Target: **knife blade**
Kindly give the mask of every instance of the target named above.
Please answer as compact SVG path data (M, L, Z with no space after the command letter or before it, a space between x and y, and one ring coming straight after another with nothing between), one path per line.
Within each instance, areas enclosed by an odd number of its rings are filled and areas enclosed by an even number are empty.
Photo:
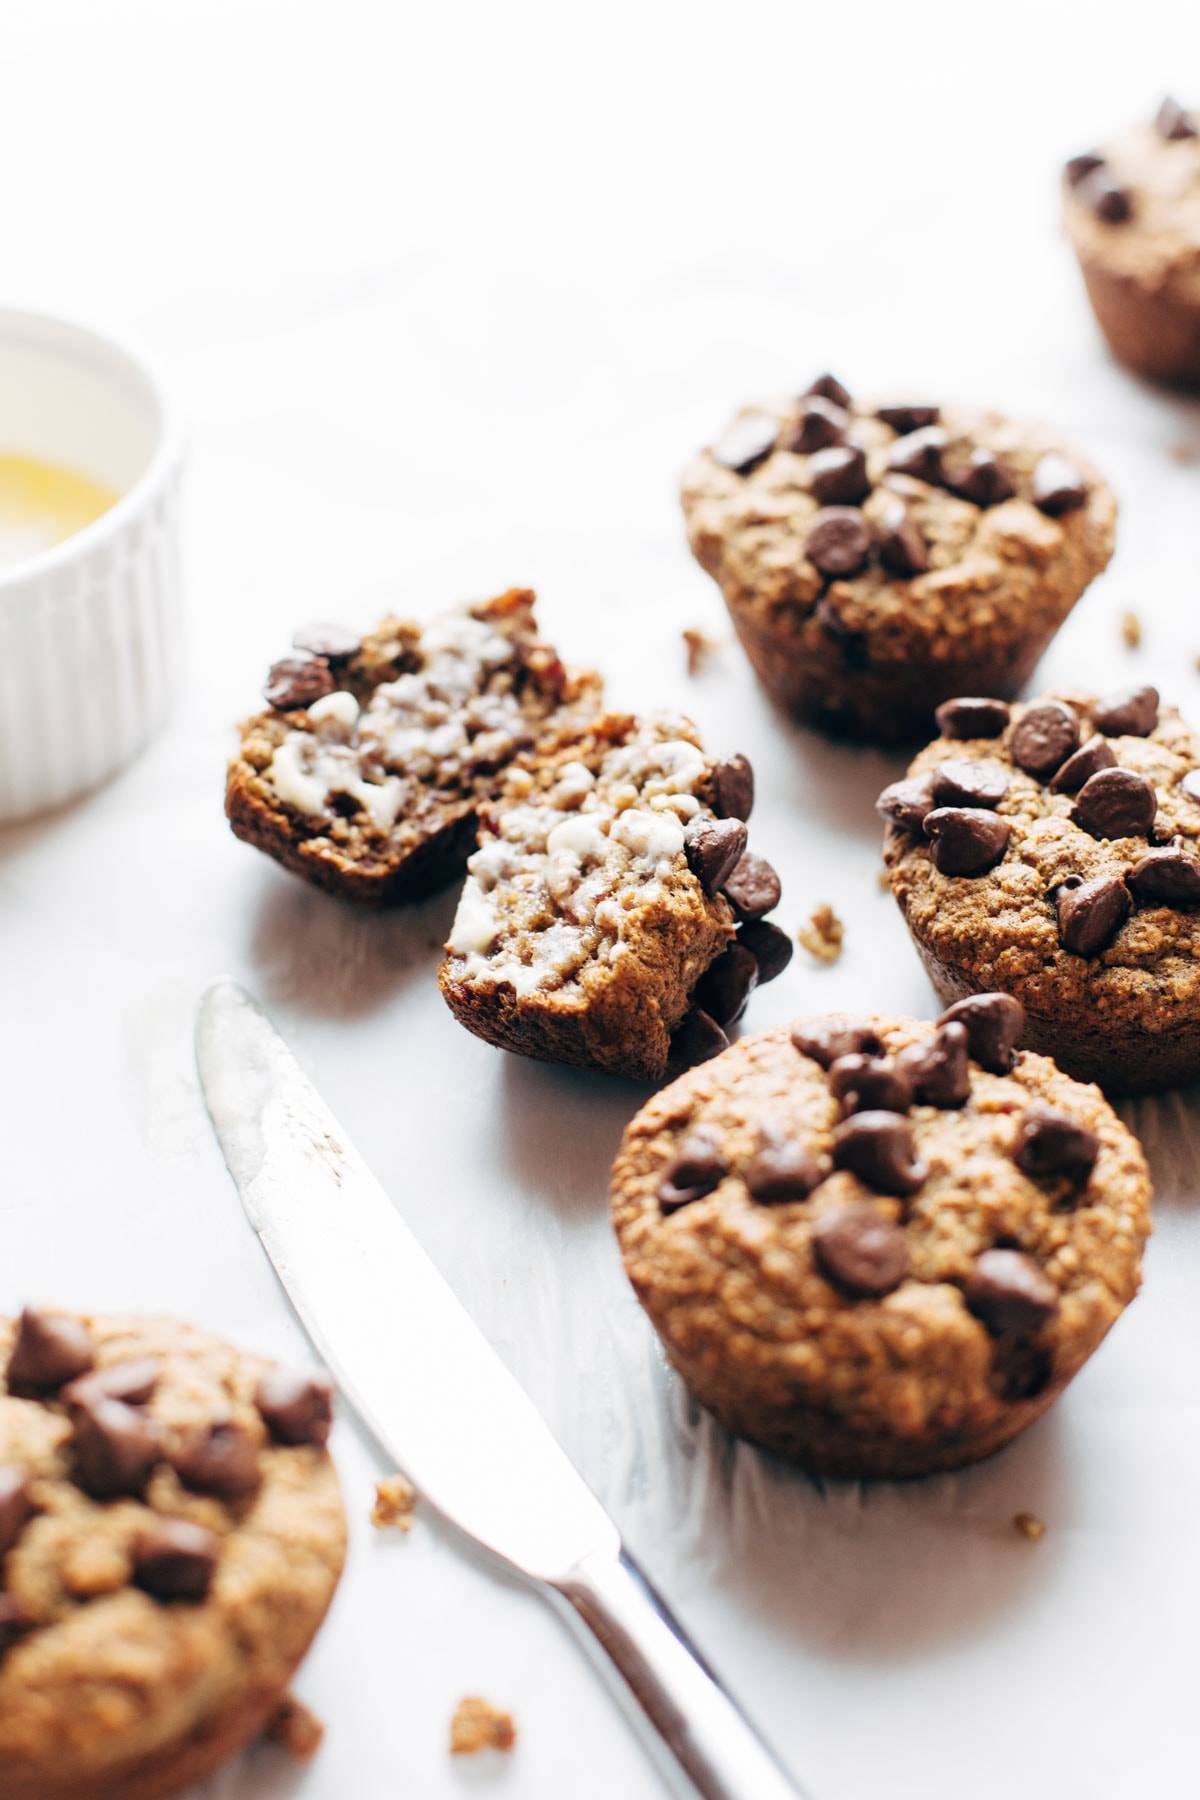
M344 1395L385 1452L437 1512L542 1590L574 1624L584 1628L636 1723L652 1727L661 1772L675 1791L715 1800L793 1800L800 1793L621 1546L616 1527L579 1475L526 1395L457 1300L265 1015L239 986L223 979L204 994L196 1021L196 1062L209 1114L243 1206L300 1320Z

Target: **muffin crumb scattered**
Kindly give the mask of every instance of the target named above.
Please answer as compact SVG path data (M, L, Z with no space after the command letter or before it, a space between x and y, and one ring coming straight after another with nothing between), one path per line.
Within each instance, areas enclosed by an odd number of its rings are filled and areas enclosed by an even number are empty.
M1139 615L1132 610L1127 610L1121 615L1120 632L1123 643L1129 649L1133 650L1139 648L1143 640L1143 628Z
M799 943L815 960L830 964L837 960L842 952L844 937L844 925L828 903L821 903L814 910L809 920L798 929L796 936Z
M480 1696L466 1696L458 1703L451 1721L450 1734L450 1750L452 1755L472 1755L488 1749L506 1753L512 1750L516 1740L516 1729L511 1713L493 1706Z
M265 1729L266 1738L297 1760L308 1760L318 1751L324 1736L324 1725L308 1707L294 1696L287 1695Z
M885 866L878 871L877 878L878 885L881 891L886 892L890 892L891 885L889 869Z
M1031 1542L1039 1542L1046 1534L1047 1528L1045 1523L1031 1512L1021 1511L1014 1515L1011 1523L1014 1530Z
M686 667L688 675L694 677L700 673L718 647L717 641L696 628L685 628L682 632L686 658Z
M1193 466L1200 462L1200 440L1181 440L1172 444L1169 449L1169 454L1172 460L1182 466Z
M413 1516L417 1500L416 1491L403 1475L397 1473L383 1479L376 1484L376 1496L371 1515L371 1523L379 1529L391 1528L407 1534L412 1528Z

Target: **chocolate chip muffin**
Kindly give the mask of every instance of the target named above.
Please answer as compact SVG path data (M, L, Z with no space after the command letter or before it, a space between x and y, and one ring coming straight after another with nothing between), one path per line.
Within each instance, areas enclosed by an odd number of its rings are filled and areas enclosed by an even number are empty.
M756 985L778 976L793 954L790 938L765 918L781 898L774 867L746 846L754 789L752 766L741 754L719 760L706 753L691 722L667 713L646 720L610 713L558 754L512 770L498 803L486 807L439 977L442 993L460 1023L490 1043L525 1055L652 1081L720 1052Z
M1190 112L1170 97L1163 102L1153 123L1131 129L1103 149L1074 156L1066 165L1063 184L1065 229L1077 256L1095 315L1114 355L1134 371L1149 378L1188 389L1200 388L1200 110Z
M1019 1048L1020 1005L999 993L958 1003L937 1022L821 1017L745 1039L652 1098L627 1129L611 1180L614 1220L628 1275L684 1382L728 1429L824 1475L905 1478L955 1468L995 1452L1044 1411L1088 1359L1138 1288L1151 1189L1141 1149L1095 1089L1074 1083L1045 1058Z
M683 503L692 552L721 587L745 651L768 692L800 718L823 729L883 742L924 736L939 700L966 691L1012 696L1024 684L1051 638L1112 553L1117 505L1107 483L1048 430L987 413L923 404L856 403L837 380L826 374L800 398L747 409L685 473Z
M18 1321L0 1321L0 1786L6 1800L153 1800L202 1780L258 1734L277 1707L331 1600L345 1557L345 1525L336 1477L324 1446L331 1423L331 1392L324 1378L289 1373L167 1319L84 1317L28 1309Z
M460 874L474 840L478 805L495 794L506 766L537 748L547 751L600 710L601 686L595 675L573 676L537 634L533 593L515 589L477 606L440 616L423 627L390 618L365 639L339 625L319 624L297 631L292 654L273 665L264 690L269 709L247 721L227 776L226 810L234 832L294 872L342 898L372 907L395 904L428 894Z
M942 1001L998 987L1018 997L1027 1012L1027 1043L1053 1056L1069 1072L1118 1092L1163 1088L1200 1075L1200 737L1148 686L1096 698L1068 692L1016 706L968 697L939 708L940 738L916 756L907 778L885 789L878 806L886 824L884 852L889 882Z

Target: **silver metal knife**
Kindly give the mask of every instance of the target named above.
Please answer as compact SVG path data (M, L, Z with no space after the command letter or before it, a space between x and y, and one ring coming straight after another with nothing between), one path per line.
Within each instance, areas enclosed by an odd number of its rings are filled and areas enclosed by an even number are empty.
M623 1548L615 1526L567 1458L525 1394L458 1302L259 1007L234 983L221 980L203 996L196 1027L196 1060L210 1116L243 1205L305 1329L342 1391L387 1455L443 1517L537 1587L586 1639L657 1757L658 1769L673 1792L706 1800L798 1800L798 1789Z

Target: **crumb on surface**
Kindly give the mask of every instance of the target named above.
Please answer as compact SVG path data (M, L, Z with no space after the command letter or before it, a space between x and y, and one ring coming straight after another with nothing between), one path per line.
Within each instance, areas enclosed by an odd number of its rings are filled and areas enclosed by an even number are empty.
M312 1757L319 1748L324 1736L324 1725L308 1707L294 1696L287 1694L265 1729L266 1738L297 1760L306 1760Z
M1191 466L1200 462L1200 440L1180 440L1170 445L1169 454L1173 461L1183 466Z
M411 1531L417 1498L416 1491L402 1474L397 1473L380 1480L376 1485L376 1496L371 1515L371 1523L379 1529L393 1528L404 1533Z
M450 1731L450 1750L453 1755L474 1754L486 1749L509 1752L516 1742L516 1728L511 1714L493 1706L480 1696L465 1696L458 1704L452 1717Z
M716 641L697 628L686 628L681 632L685 647L687 672L689 676L695 676L700 673L705 664L717 647Z
M1127 610L1122 613L1120 624L1120 631L1122 640L1125 646L1130 649L1136 649L1141 645L1143 637L1143 628L1139 615L1132 610Z
M880 890L884 892L890 892L891 883L889 871L885 865L878 872L877 879Z
M1038 1542L1045 1536L1047 1528L1044 1522L1035 1515L1027 1511L1016 1513L1011 1522L1014 1530L1031 1542Z
M797 940L806 951L817 960L826 963L832 963L840 956L843 946L845 926L828 903L821 903L814 910L809 920L797 930Z

